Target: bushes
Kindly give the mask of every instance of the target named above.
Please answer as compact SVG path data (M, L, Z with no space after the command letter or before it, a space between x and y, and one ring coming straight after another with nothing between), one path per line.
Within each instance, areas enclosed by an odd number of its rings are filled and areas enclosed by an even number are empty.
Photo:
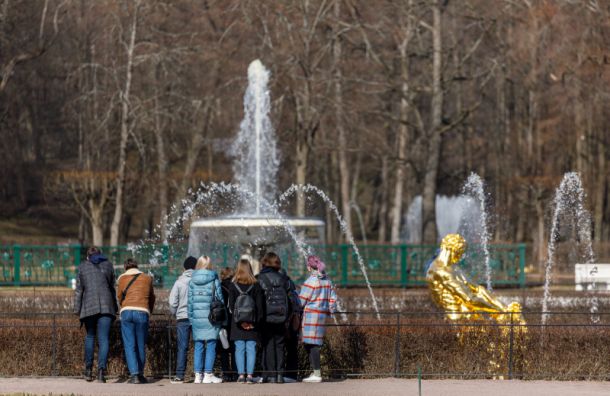
M493 328L442 326L443 322L406 322L398 335L400 358L399 375L415 376L420 367L425 376L475 378L507 377L509 368L508 336L498 327ZM512 370L514 377L526 379L604 379L610 372L610 363L607 358L610 353L610 346L607 342L610 330L602 327L547 327L543 332L541 327L530 327L526 336L520 337L516 333L513 351ZM0 330L0 376L49 375L77 376L82 372L84 328L80 330L77 319L57 319L55 334L50 320L27 321L15 320L3 321ZM395 372L396 328L391 326L385 327L330 327L322 353L323 374L335 377L343 377L347 375L391 375ZM170 358L172 372L175 365L175 330L171 327L168 339L167 320L155 320L151 325L147 359L147 375L168 375L168 363ZM126 375L119 329L115 323L112 333L108 369L110 375ZM300 356L302 375L309 369L306 353L301 349ZM192 352L191 348L187 372L192 372Z

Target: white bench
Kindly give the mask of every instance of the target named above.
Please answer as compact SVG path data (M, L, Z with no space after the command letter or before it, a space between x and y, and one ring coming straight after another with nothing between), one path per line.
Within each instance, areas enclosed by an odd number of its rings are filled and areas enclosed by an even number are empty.
M610 290L610 264L575 264L575 288L577 291L590 290Z

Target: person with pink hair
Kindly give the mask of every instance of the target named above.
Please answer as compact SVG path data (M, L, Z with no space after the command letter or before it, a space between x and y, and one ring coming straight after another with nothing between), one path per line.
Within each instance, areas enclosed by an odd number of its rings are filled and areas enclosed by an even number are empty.
M299 296L300 302L303 309L303 318L301 324L301 339L308 353L313 372L309 377L303 379L303 382L321 382L320 351L326 330L325 322L329 315L335 312L337 298L335 289L332 283L326 275L324 262L318 256L309 256L307 260L307 268L310 273L310 275L301 288Z

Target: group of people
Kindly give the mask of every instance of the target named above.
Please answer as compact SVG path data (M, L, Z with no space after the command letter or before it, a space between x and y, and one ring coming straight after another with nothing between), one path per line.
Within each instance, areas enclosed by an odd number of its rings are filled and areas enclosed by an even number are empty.
M336 310L336 295L333 285L326 275L324 262L314 255L307 258L308 278L298 291L282 267L280 257L272 251L262 256L260 272L254 271L252 259L246 255L241 257L234 268L223 268L218 274L209 257L188 257L184 262L184 271L174 284L169 297L169 309L176 319L177 349L176 374L171 383L184 383L187 357L191 336L194 344L193 359L196 383L218 383L235 380L239 383L253 383L257 382L282 383L295 380L298 367L298 341L302 342L309 356L312 372L303 382L321 382L320 352L325 332L326 318ZM97 248L93 247L87 251L87 260L81 264L76 281L74 308L86 330L85 345L85 379L93 382L93 354L96 335L98 340L97 381L105 382L109 330L117 312L121 315L121 332L130 383L145 383L144 370L149 321L155 302L152 278L141 272L133 258L124 263L125 272L115 281L113 266ZM216 355L220 355L222 376L213 375ZM257 345L260 352L261 377L254 377L257 358Z

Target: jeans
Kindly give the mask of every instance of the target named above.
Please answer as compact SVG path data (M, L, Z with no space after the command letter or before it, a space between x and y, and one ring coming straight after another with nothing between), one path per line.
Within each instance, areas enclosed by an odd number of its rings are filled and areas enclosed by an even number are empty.
M190 339L191 327L189 320L181 320L177 321L176 325L177 337L177 344L176 377L180 378L184 378L186 368L187 358L187 353Z
M146 356L146 342L148 334L149 320L149 316L146 312L135 310L124 310L121 314L121 331L126 361L130 375L143 375Z
M254 369L256 358L256 341L252 340L235 340L235 359L237 367L238 374L241 375L245 374L252 375L254 371Z
M102 369L106 369L109 346L109 336L110 328L115 316L109 315L94 315L82 319L86 329L85 346L85 365L87 369L91 369L93 365L95 342L96 335L97 335L98 347L98 370Z
M194 369L195 373L212 373L214 365L216 354L216 338L211 340L205 340L207 341L200 340L194 341ZM203 357L204 351L204 345L207 344L205 347L205 370L204 367Z

